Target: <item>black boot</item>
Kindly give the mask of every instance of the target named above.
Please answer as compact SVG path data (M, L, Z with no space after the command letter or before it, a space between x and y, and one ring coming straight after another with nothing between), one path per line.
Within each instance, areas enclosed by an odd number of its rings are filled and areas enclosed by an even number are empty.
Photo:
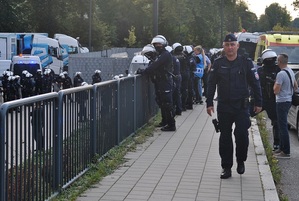
M173 126L167 125L163 127L160 129L163 131L176 131L176 126L175 125Z
M237 169L238 174L244 174L245 170L245 167L244 162L238 162Z
M229 168L224 168L222 171L221 175L220 176L221 179L226 179L231 177L231 169Z

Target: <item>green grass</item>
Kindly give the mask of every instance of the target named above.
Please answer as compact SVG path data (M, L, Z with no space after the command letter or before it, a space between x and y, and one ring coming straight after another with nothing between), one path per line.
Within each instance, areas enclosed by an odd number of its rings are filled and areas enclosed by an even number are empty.
M81 177L78 179L67 188L60 193L59 195L52 199L52 201L74 201L85 191L102 180L106 176L112 174L119 166L125 162L124 156L130 151L134 151L138 144L144 143L148 138L152 136L154 130L156 125L161 121L161 115L159 114L154 118L143 128L138 130L135 135L126 139L118 146L112 149L103 157L99 160L101 156L97 156L93 159L94 163L90 165L90 169Z
M270 141L269 140L269 134L273 134L268 132L266 122L266 114L263 112L256 116L256 119L258 124L259 130L263 143L267 157L272 174L278 193L280 200L281 201L288 201L288 199L286 195L284 194L283 193L281 189L281 171L278 165L278 161L274 156L273 158L272 150L272 146Z

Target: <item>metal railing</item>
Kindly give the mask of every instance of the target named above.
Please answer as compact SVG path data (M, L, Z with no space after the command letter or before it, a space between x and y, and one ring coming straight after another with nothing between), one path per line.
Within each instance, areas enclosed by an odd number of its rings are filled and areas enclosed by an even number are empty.
M89 165L95 155L101 156L115 146L120 144L124 139L131 135L157 113L158 109L154 99L154 88L147 77L135 76L103 82L98 84L73 88L27 98L4 103L0 107L0 201L13 200L47 200L56 195L88 170Z

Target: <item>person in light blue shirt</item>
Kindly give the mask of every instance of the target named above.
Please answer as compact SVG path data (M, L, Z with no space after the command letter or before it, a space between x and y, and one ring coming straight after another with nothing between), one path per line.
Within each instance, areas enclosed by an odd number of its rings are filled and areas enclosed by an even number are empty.
M211 66L211 62L210 59L206 56L203 48L199 45L194 48L194 52L196 56L196 63L197 63L196 67L196 71L194 73L194 77L195 77L194 81L194 85L195 97L196 97L195 102L197 104L203 104L202 97L202 79L204 74L204 70L206 66L209 70Z

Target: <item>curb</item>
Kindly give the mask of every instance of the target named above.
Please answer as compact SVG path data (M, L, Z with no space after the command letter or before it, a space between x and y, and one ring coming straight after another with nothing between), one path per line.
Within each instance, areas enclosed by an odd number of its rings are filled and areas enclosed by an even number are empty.
M279 201L279 197L277 193L277 191L273 178L269 165L266 154L260 134L257 124L256 119L252 118L251 121L252 124L251 129L251 133L253 138L253 142L257 160L258 167L264 191L265 201Z

